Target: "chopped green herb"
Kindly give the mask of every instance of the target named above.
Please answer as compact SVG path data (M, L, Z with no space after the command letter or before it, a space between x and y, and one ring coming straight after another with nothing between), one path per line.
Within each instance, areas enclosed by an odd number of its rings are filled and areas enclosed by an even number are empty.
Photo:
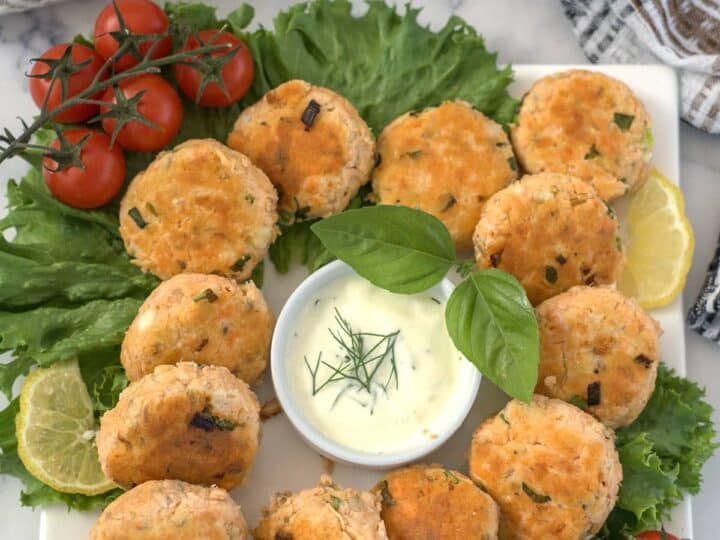
M157 217L159 215L158 214L155 208L152 203L148 202L146 202L145 206L151 214Z
M616 235L615 240L615 244L617 251L621 252L622 250L622 242L620 237Z
M245 196L245 200L250 204L254 204L255 200L256 200L254 196L250 194L246 194Z
M193 297L193 301L198 302L203 300L207 300L210 304L214 302L218 299L218 297L211 288L207 288Z
M509 426L511 425L511 424L504 414L504 412L500 412L499 416L501 420Z
M612 207L608 205L606 205L606 209L607 215L613 219L617 219L616 213Z
M235 430L236 424L228 420L225 420L203 411L195 414L190 423L193 426L208 432L213 430L228 431Z
M441 304L440 300L438 300L438 299L434 297L430 297L430 299L434 302L439 305Z
M622 177L619 179L622 183L627 184L628 184L628 181L626 177Z
M447 480L456 485L460 483L460 479L451 471L447 469L444 469L443 473Z
M552 501L551 497L547 495L541 494L535 491L524 482L523 481L522 486L523 492L531 498L535 503L540 504L546 503Z
M518 170L518 165L515 156L510 156L507 160L511 170L516 171Z
M456 198L451 194L446 195L446 201L441 210L441 212L445 212L447 211L454 206L457 202Z
M635 362L642 365L647 369L648 369L652 366L653 362L653 360L646 356L641 354L641 355L636 356L634 359Z
M342 500L338 497L334 495L330 495L328 503L329 502L333 508L337 511L339 510L342 503Z
M556 262L561 265L564 265L567 261L566 257L561 254L558 254L555 258Z
M649 127L645 129L643 137L643 141L645 146L651 149L654 145L654 138L652 132L652 131Z
M301 116L301 120L305 127L306 131L311 128L316 118L320 111L320 105L316 101L311 99L303 112Z
M545 269L545 279L548 283L553 284L557 282L558 276L556 268L552 266L546 266Z
M251 259L251 255L243 255L243 256L231 266L231 270L235 272L241 272L244 268L247 262Z
M587 402L588 406L595 406L600 405L601 401L601 383L598 381L591 383L587 386Z
M508 143L501 141L497 142L495 144L496 147L503 147L508 145Z
M587 409L588 405L587 400L578 395L574 395L570 398L569 402L579 408L584 410Z
M148 225L137 208L133 206L128 212L129 215L133 220L138 227L138 228L143 229Z
M629 130L634 120L634 115L630 115L622 113L615 112L613 118L614 123L623 131Z
M419 158L422 154L423 153L422 150L416 150L408 152L404 155L406 155L412 159L416 159Z
M395 506L396 502L391 494L388 486L388 482L386 480L381 483L381 496L383 505L388 506Z
M601 154L595 145L594 143L584 157L585 160L588 160L593 159L599 156Z

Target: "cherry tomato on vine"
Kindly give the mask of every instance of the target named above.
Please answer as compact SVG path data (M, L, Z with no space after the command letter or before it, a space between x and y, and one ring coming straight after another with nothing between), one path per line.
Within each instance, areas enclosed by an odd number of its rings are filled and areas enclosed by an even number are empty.
M169 26L169 19L162 9L154 2L150 0L116 0L114 5L112 1L104 7L97 18L94 29L95 47L97 51L103 58L108 59L119 49L118 41L110 34L121 29L116 10L116 6L128 30L133 34L139 35L158 34L167 34ZM114 62L116 71L124 71L136 65L141 60L129 52ZM166 56L172 51L172 42L170 36L166 35L156 47L152 55L154 59ZM138 49L143 56L158 39L141 40Z
M110 147L110 137L101 132L84 128L74 128L64 132L64 136L69 143L78 144L86 135L90 135L80 150L80 158L84 168L72 165L60 171L54 171L57 167L57 162L49 157L44 158L43 163L44 167L43 174L45 181L55 198L72 207L85 209L99 207L109 202L120 190L124 181L126 169L125 160L121 150L118 146ZM60 148L60 142L57 138L50 146L55 149Z
M183 117L183 111L181 99L172 85L159 75L149 74L125 79L119 83L119 87L125 99L129 100L141 92L144 92L137 103L137 112L158 126L152 127L133 119L121 127L115 140L119 145L128 150L141 151L150 151L157 150L165 146L174 139L180 129ZM107 135L112 135L114 129L117 122L116 118L103 118L102 126ZM109 103L117 103L115 92L114 88L107 88L102 100ZM102 105L100 113L106 113L109 108Z
M221 107L229 105L241 99L247 92L252 82L254 75L254 67L251 53L244 42L229 32L214 30L204 30L190 36L181 50L186 51L192 50L205 45L227 44L231 45L230 51L235 50L231 57L222 67L221 76L227 91L227 95L218 82L211 82L207 84L198 100L197 96L202 80L202 73L190 64L177 63L174 67L174 72L176 80L181 89L186 96L204 106L213 107ZM215 60L229 53L224 51L216 51L210 54Z
M664 531L645 531L636 535L635 535L637 539L642 540L678 540L678 537Z
M64 43L52 47L45 52L41 58L50 59L60 59L69 47L71 47L70 59L73 64L80 64L89 60L88 64L77 72L71 74L68 80L66 100L85 90L90 84L103 66L103 59L89 47L79 44ZM62 98L62 87L60 82L57 78L50 89L51 79L37 78L36 76L48 74L50 66L41 60L35 62L30 72L29 91L35 103L41 109L49 90L50 94L47 100L47 111L53 110L61 104ZM86 120L97 113L99 106L90 104L79 104L71 107L54 116L53 120L63 123L74 123ZM90 98L97 98L101 92Z

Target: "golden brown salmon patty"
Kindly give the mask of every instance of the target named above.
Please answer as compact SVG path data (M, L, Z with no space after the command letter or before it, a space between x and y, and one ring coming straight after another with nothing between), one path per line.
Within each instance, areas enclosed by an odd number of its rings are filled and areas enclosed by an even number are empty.
M144 302L124 338L121 351L121 361L130 380L134 381L153 371L156 366L163 364L173 364L183 361L223 366L249 384L256 382L266 368L274 319L260 290L251 282L239 284L230 279L215 275L199 274L179 274L160 284Z
M615 217L590 185L574 177L550 172L525 177L491 197L485 205L474 234L476 262L480 268L497 267L514 275L523 285L531 302L535 305L578 284L614 284L620 276L624 260Z
M504 540L529 539L584 540L600 529L616 502L622 473L612 431L588 414L565 402L536 395L528 405L513 399L498 415L484 421L474 433L470 449L469 462L471 478L490 494L500 507L500 538Z
M100 429L97 436L97 444L101 465L106 475L122 487L129 488L149 480L176 479L198 484L210 485L215 484L228 490L242 482L253 461L258 447L260 432L258 400L247 385L223 367L184 363L158 366L152 373L131 384L121 394L116 406L102 416Z
M267 176L244 156L212 139L186 141L170 151L159 154L146 170L138 174L131 183L120 205L120 232L134 263L164 279L183 272L218 273L240 279L248 278L254 268L263 258L277 234L277 195Z
M216 487L203 487L176 480L147 481L125 493L109 505L98 518L90 534L90 540L247 540L248 529L240 508L224 489Z
M605 74L584 70L570 70L542 78L535 83L523 99L516 124L512 130L512 141L523 169L529 173L552 172L571 174L591 184L604 200L610 200L638 188L647 178L652 148L651 120L641 102L625 84Z
M254 540L276 540L281 539L304 540L387 540L386 530L380 515L380 507L379 496L368 492L334 486L329 476L323 476L318 487L307 489L295 494L289 492L279 493L273 497L269 506L265 508L259 525L253 532Z
M609 427L616 428L630 424L639 416L653 392L660 358L659 340L660 326L635 301L608 287L580 287L573 288L540 304L536 311L540 333L541 357L536 392L541 394L571 402L582 407Z
M437 465L414 465L390 472L373 490L381 495L382 507L381 514L390 540L413 540L417 539L452 540L460 539L493 540L498 538L498 507L491 497L480 489L467 477L456 471L449 470Z
M229 146L245 154L269 176L279 193L279 208L285 219L328 216L344 210L363 184L367 182L374 163L375 144L369 128L353 106L347 99L326 88L314 86L302 80L292 80L281 85L267 93L260 101L244 110L239 116L226 142Z
M447 227L458 249L470 249L472 245L472 234L480 216L481 210L487 198L517 179L517 167L511 146L501 126L474 109L467 102L455 101L417 113L408 113L396 119L384 129L378 140L378 151L381 161L373 175L374 192L382 204L398 204L424 210L441 220Z

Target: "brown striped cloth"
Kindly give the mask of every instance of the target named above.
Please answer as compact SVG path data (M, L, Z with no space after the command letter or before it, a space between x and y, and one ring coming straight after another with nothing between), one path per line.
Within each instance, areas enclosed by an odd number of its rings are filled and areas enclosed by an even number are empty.
M585 55L592 63L614 63L631 64L664 63L677 69L680 81L682 119L709 133L720 134L720 0L561 0L566 14L571 21Z

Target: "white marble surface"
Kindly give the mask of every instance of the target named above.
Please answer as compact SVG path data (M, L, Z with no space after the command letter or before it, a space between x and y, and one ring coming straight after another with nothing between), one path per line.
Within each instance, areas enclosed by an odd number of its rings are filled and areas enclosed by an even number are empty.
M415 3L427 5L423 18L434 26L443 23L452 11L467 19L484 35L489 48L498 51L500 62L529 63L586 63L557 0L429 0ZM27 68L27 59L40 54L52 44L71 38L76 33L89 30L104 0L73 0L27 13L0 16L0 96L14 96L13 101L0 103L0 126L10 125L18 114L27 118L35 112L22 75ZM696 232L696 252L684 296L685 306L692 302L701 285L707 264L716 245L720 224L720 139L700 132L684 124L681 128L681 177L685 193L688 213ZM709 400L716 407L715 420L720 425L720 348L689 331L687 337L688 376L707 388ZM37 538L39 513L18 506L19 483L10 478L0 476L0 539L15 540ZM708 463L705 469L705 490L693 500L695 540L711 540L717 537L717 512L720 508L720 453ZM257 20L267 24L277 10L291 3L285 0L256 0L248 2L256 6ZM24 164L17 161L0 165L0 182L23 172ZM205 0L218 6L222 15L239 4L239 0Z

